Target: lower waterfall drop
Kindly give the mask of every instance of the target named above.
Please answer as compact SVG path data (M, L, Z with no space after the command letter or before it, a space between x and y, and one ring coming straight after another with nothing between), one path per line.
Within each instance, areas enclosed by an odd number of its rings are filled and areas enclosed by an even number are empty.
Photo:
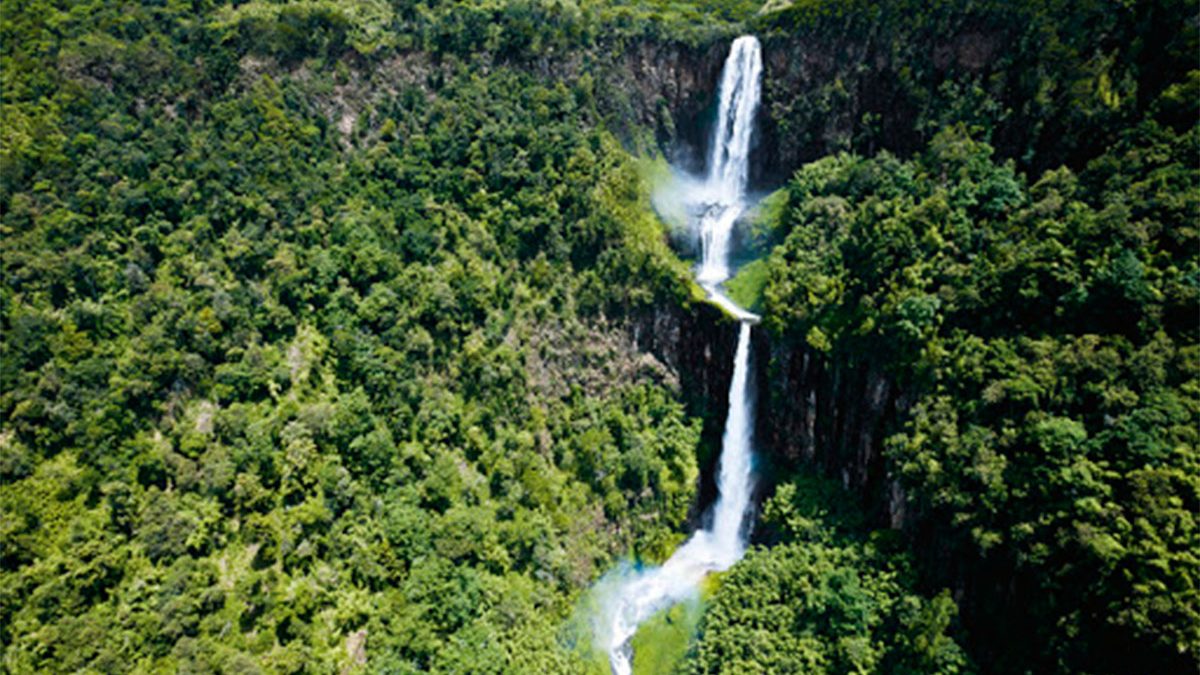
M708 529L699 530L660 567L644 570L621 585L610 609L607 645L612 671L615 675L629 675L632 671L632 649L630 643L640 624L660 610L691 597L707 574L727 569L740 559L745 551L745 518L753 488L751 455L753 412L749 378L751 321L741 321L729 395L730 404L723 439L718 478L719 495L712 512L712 523Z

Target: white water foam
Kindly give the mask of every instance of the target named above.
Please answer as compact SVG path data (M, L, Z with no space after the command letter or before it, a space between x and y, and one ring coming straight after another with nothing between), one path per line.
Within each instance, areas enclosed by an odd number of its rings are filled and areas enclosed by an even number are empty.
M625 579L610 599L606 611L608 624L603 626L612 672L618 675L627 675L632 672L632 650L630 642L639 625L660 610L693 596L705 576L711 572L728 569L743 556L746 547L745 522L753 485L751 453L753 412L748 383L751 323L741 322L730 392L730 405L723 439L718 480L719 497L713 508L713 520L709 528L698 531L660 567L645 569Z

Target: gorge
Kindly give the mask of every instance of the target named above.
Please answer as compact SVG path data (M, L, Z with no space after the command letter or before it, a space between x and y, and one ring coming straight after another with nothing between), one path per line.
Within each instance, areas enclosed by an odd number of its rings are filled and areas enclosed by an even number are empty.
M1080 2L921 0L276 0L90 3L0 0L0 670L7 672L470 673L537 674L781 672L902 674L1195 672L1200 656L1199 280L1200 16L1194 1Z

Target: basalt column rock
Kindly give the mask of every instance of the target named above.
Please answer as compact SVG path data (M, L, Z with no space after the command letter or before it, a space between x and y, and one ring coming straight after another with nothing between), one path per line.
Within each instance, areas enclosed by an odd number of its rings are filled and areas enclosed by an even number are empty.
M679 376L681 392L688 413L701 418L703 423L699 456L701 479L694 515L698 516L716 498L715 465L719 456L725 413L729 407L728 393L733 374L733 357L736 349L737 321L711 304L694 302L687 306L665 305L657 306L637 318L632 325L633 336L640 349L650 352Z
M770 362L760 365L759 389L760 413L757 434L761 448L784 465L806 464L835 479L859 498L880 525L901 528L908 526L910 515L899 481L889 473L883 451L884 442L911 403L908 396L878 365L869 361L841 363L797 340L764 335L756 347Z

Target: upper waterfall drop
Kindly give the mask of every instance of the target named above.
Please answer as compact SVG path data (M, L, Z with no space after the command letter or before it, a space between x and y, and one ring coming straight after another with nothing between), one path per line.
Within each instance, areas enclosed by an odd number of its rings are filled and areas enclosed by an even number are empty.
M718 91L718 114L709 157L708 174L700 194L696 196L702 258L697 274L698 281L712 293L716 286L729 278L728 256L734 224L745 209L745 197L749 176L749 159L754 124L760 97L762 62L760 42L753 36L741 36L734 41L724 65Z
M724 67L719 90L719 114L710 152L708 182L713 188L727 191L729 201L739 200L744 194L748 181L749 155L754 121L759 103L762 63L760 42L753 36L741 36L734 41Z
M753 403L750 381L751 327L759 318L736 304L722 292L719 285L730 277L728 258L733 227L744 209L754 117L758 109L762 61L760 44L754 36L741 36L733 42L719 83L719 109L707 177L700 189L687 195L694 223L700 234L702 253L696 274L711 300L739 319L740 323L717 479L718 495L707 527L697 531L663 565L617 576L596 630L608 652L613 674L628 675L632 672L632 639L640 624L661 610L696 594L699 584L708 573L727 569L743 557L747 543L746 520L753 489L752 455Z

